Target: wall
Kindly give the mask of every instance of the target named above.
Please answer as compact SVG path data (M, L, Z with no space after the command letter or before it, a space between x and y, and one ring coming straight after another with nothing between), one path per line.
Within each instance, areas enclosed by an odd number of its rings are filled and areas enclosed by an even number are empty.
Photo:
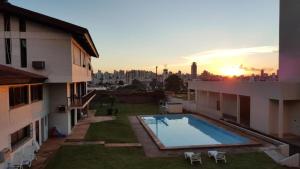
M285 110L285 133L291 134L295 135L300 136L300 112L299 114L300 106L300 101L286 101L284 102Z
M72 35L56 29L36 23L30 21L26 21L26 32L19 32L19 22L17 17L11 17L11 32L4 32L2 25L0 31L0 64L6 65L5 56L5 49L4 38L11 38L12 48L12 64L6 66L10 66L28 71L46 76L48 78L47 82L53 83L72 82L91 81L91 72L88 65L90 64L91 58L83 49L72 37ZM27 43L27 68L21 68L20 45L20 39L22 38L26 39ZM85 68L83 65L79 65L73 64L73 58L72 56L73 52L74 44L79 47L81 51L84 55L80 62L85 64ZM32 61L45 61L46 66L45 70L37 70L32 68ZM0 14L0 20L3 20L3 15Z
M70 125L70 111L66 109L66 112L59 112L58 109L59 106L66 106L67 104L67 99L69 96L69 88L70 84L68 83L61 83L57 84L53 84L49 85L49 94L50 102L49 100L50 105L49 124L49 129L55 127L61 132L66 135L70 134L71 130Z
M32 123L32 138L22 145L12 152L12 159L14 154L14 153L22 150L22 148L32 143L32 140L35 139L35 121L47 116L48 112L44 110L46 109L44 102L47 102L46 96L44 93L43 101L40 101L32 103L29 98L29 104L12 109L10 109L9 104L9 86L0 86L0 101L1 99L0 106L0 152L5 148L11 148L11 140L10 135L16 131ZM7 162L0 164L0 169L6 168ZM45 126L45 131L47 134L47 126ZM44 87L44 91L47 91L46 87ZM30 91L28 96L30 99ZM39 131L40 135L41 137L41 131ZM19 85L13 85L16 86L21 86ZM47 137L44 138L47 139Z
M269 121L270 119L269 127L269 134L274 135L276 135L277 137L278 131L278 119L279 105L279 101L277 100L269 100Z
M237 117L237 95L227 94L223 94L223 106L222 104L223 110L221 111L225 114L235 117Z
M73 82L92 81L91 70L89 70L89 65L91 65L91 56L89 56L85 50L73 39L72 40L71 46L72 56L72 75L73 73L72 80Z
M299 32L300 27L299 23L300 17L300 0L280 0L280 25L279 48L279 80L281 81L296 82L300 82L300 69L299 65L300 61L300 52L299 48L300 40L300 30Z
M12 48L12 64L7 66L12 66L16 68L20 68L20 38L25 38L27 42L27 68L21 68L24 70L43 75L48 77L48 82L63 82L72 80L71 59L71 35L58 30L35 23L30 21L26 21L26 32L19 32L19 23L17 17L11 17L11 32L6 32L0 31L0 64L5 64L5 53L4 38L11 38ZM32 61L45 61L46 65L46 70L36 70L31 67ZM0 15L1 19L4 16Z

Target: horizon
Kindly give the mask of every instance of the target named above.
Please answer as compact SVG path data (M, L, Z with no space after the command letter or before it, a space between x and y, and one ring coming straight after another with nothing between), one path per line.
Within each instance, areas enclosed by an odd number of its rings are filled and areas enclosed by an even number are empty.
M130 0L130 3L114 0L108 2L92 0L88 3L80 3L83 1L75 0L66 10L64 3L57 0L50 1L41 1L27 0L26 2L17 0L9 0L12 4L35 11L85 27L89 30L100 53L100 59L93 59L93 67L94 71L98 70L112 72L116 70L126 70L137 69L155 71L155 67L158 66L159 74L165 68L173 72L190 73L191 62L197 62L199 75L204 69L215 74L228 76L246 74L257 74L262 68L268 73L276 72L278 68L279 14L279 0L257 0L247 1L231 0L224 2L203 0L199 1L193 0L188 3L177 0L172 2L168 1L146 1ZM87 13L78 13L84 7Z

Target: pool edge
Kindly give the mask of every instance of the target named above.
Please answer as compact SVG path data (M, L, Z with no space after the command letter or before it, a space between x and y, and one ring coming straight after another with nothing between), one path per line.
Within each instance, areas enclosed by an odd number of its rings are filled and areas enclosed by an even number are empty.
M147 115L137 115L136 117L140 123L143 127L146 132L154 142L159 149L162 150L173 150L192 149L206 149L227 148L231 148L236 147L234 148L245 147L249 147L260 146L263 144L259 143L258 144L258 140L255 140L247 136L242 135L235 132L234 133L239 135L245 137L250 140L250 143L244 144L222 144L204 145L183 146L165 147L158 138L148 126L141 117L144 116L149 116ZM184 115L191 115L198 119L203 119L198 116L193 114L181 114ZM209 121L205 120L206 122L210 123ZM226 130L228 129L222 128ZM219 125L218 127L220 127Z

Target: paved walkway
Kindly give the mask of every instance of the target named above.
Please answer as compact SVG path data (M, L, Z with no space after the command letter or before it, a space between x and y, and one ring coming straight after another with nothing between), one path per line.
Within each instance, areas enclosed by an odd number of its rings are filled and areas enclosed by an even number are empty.
M95 123L100 122L113 120L116 118L112 116L95 116L95 111L91 111L93 110L89 111L89 116L85 119L80 121L76 124L72 130L72 133L66 138L66 142L79 142L84 141L85 137L86 134L89 128L91 123Z
M115 117L105 116L95 116L95 111L89 111L89 117L78 122L74 127L71 134L66 138L49 138L46 142L45 141L41 147L41 148L37 154L37 160L34 160L32 164L32 169L44 169L47 164L47 163L59 149L62 145L83 145L92 144L90 145L100 144L104 145L104 141L93 141L95 142L84 141L85 136L91 123L95 123L105 121L113 120L114 118Z
M63 138L50 138L44 143L43 144L37 154L37 160L34 160L32 164L32 169L42 169L46 166L49 159L53 157L53 156L58 150L64 142L66 140Z

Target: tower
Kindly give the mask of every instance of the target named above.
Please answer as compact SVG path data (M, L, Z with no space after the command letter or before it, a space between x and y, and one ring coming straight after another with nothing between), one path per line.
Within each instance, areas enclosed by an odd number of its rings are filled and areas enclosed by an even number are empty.
M193 62L191 66L191 79L196 79L197 77L197 66L196 62Z

